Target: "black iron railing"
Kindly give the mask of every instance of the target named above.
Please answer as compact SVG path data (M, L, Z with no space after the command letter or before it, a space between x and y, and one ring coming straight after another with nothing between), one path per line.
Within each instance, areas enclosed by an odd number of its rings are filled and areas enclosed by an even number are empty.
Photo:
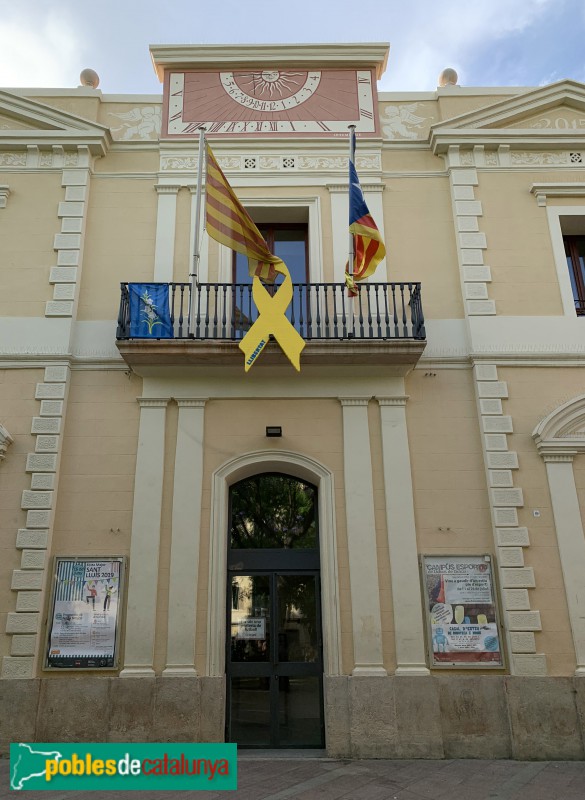
M309 284L294 284L292 300L286 312L287 318L305 340L353 339L366 340L414 339L423 341L426 337L421 300L421 284L416 282L397 283L363 283L358 285L358 295L351 300L344 284L313 283ZM193 320L189 318L190 311L191 287L190 283L169 283L170 318L175 339L222 340L240 340L259 316L253 300L251 284L230 284L210 283L198 284L193 301ZM128 283L122 283L117 333L117 340L140 338L131 333Z

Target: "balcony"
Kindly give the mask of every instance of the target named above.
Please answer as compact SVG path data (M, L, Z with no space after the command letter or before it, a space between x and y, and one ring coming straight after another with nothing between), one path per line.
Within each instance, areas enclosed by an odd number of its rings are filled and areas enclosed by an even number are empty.
M358 285L358 295L351 300L343 284L317 283L293 285L293 298L286 312L287 318L307 343L301 357L301 365L373 365L398 367L397 372L404 373L418 362L426 344L420 282L395 283L362 283ZM128 365L243 365L243 354L237 346L259 315L252 297L252 284L205 283L197 285L193 301L193 319L189 315L192 286L188 283L169 283L169 301L173 338L140 338L131 336L128 283L122 283L117 332L117 347ZM270 341L256 364L263 366L289 363L276 342ZM266 287L273 293L278 288Z

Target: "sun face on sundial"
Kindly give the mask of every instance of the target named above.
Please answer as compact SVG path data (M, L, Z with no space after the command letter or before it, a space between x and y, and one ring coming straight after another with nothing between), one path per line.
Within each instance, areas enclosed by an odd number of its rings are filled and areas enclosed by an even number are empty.
M165 77L165 129L161 135L169 137L193 136L202 125L209 134L238 134L347 135L347 126L355 123L358 133L375 135L378 131L374 75L371 69L339 69L307 70L292 68L279 69L270 65L246 70L230 71L185 70L180 72L168 71Z
M313 95L320 83L321 72L282 71L271 69L246 73L221 72L220 77L222 85L229 96L244 107L251 108L262 113L282 111L292 108L306 101Z

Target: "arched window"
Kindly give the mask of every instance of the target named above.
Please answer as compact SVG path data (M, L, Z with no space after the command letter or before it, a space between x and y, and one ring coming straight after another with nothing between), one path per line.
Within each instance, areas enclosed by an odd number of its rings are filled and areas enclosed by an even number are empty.
M246 478L231 487L230 549L314 549L318 548L317 513L317 488L302 480L288 475L276 473L265 473Z

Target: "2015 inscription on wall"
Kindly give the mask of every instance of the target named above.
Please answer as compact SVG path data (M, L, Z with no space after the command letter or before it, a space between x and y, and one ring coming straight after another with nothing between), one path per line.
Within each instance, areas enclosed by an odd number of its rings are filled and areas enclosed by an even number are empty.
M164 137L193 136L202 125L209 134L296 135L346 135L348 124L355 124L359 133L377 135L378 129L374 76L371 70L333 69L329 70L277 69L271 68L243 71L168 71L165 76Z

